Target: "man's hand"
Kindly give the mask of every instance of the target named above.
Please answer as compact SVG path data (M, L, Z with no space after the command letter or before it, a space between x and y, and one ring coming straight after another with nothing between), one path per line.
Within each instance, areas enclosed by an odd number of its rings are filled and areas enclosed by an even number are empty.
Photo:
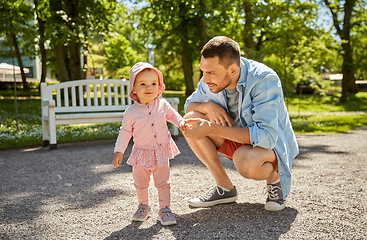
M199 139L207 136L210 135L211 127L211 122L208 121L200 118L193 118L189 119L186 119L186 123L190 125L192 127L190 128L186 128L184 132L185 136L191 138L197 138Z
M210 122L225 126L233 127L233 123L232 125L233 120L223 108L217 104L213 102L206 102L200 104L200 109L194 109L192 110L200 112L208 116ZM192 103L195 104L197 103Z
M123 154L119 152L116 152L113 158L113 159L112 163L115 168L119 166L119 164L121 164L123 156Z

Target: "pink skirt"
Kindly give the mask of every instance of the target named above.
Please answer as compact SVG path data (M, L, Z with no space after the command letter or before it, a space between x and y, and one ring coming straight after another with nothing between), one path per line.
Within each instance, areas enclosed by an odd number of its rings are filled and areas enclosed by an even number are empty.
M137 167L148 169L146 168L163 167L169 164L169 159L171 159L178 155L180 152L178 148L172 138L171 138L170 142L164 146L154 149L145 149L135 148L133 145L132 151L128 159L127 164L132 165L139 166Z

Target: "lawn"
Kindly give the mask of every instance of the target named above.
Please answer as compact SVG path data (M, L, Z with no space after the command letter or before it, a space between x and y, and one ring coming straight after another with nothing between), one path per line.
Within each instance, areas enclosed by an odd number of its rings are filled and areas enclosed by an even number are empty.
M343 132L355 129L362 126L367 126L367 94L362 92L348 98L347 104L342 104L338 101L340 94L322 95L313 94L300 96L294 95L286 99L293 127L296 133L317 134L321 134ZM36 89L31 92L26 92L18 91L17 104L18 108L19 132L16 126L15 101L13 96L14 92L11 90L0 90L0 148L5 148L21 146L29 146L34 145L41 146L42 142L42 135L41 112L40 96ZM117 137L120 123L112 123L108 124L82 124L61 126L57 126L57 137L59 143L63 142L82 141L100 139L113 139ZM177 97L180 99L179 110L180 114L184 114L183 106L186 98L183 91L166 91L162 96L169 97Z

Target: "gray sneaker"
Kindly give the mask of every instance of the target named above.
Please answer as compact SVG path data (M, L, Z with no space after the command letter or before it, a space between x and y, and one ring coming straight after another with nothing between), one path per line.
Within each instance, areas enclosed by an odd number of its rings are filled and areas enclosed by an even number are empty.
M138 209L135 213L132 218L133 221L144 221L150 216L151 212L151 208L148 206L144 204L139 204Z
M177 223L175 218L173 214L169 208L167 207L165 208L164 208L159 211L159 215L160 219L162 225L166 226L167 225L172 225Z
M218 186L215 186L210 189L203 195L201 195L189 201L189 205L193 207L206 207L213 206L219 204L230 203L234 202L238 199L236 187L229 191L225 191L222 187Z
M267 184L267 189L268 195L265 206L265 210L272 211L279 211L284 209L285 207L285 201L283 197L282 187L281 186L280 182L279 182L275 184Z

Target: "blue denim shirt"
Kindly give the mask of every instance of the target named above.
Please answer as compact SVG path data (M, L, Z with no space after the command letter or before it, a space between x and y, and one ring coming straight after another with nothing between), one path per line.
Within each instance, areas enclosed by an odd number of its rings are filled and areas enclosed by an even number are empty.
M292 162L299 152L298 146L285 104L280 80L275 71L263 64L249 59L241 58L241 71L239 80L237 86L239 93L239 115L243 127L249 128L251 143L253 147L258 146L267 149L274 149L278 159L279 175L285 199L290 192L291 180L291 172ZM185 105L185 112L187 112L187 106L192 102L206 102L211 101L216 103L228 111L227 104L226 91L223 90L218 93L212 93L207 84L203 83L202 78L198 84L197 89L191 96L187 98Z

